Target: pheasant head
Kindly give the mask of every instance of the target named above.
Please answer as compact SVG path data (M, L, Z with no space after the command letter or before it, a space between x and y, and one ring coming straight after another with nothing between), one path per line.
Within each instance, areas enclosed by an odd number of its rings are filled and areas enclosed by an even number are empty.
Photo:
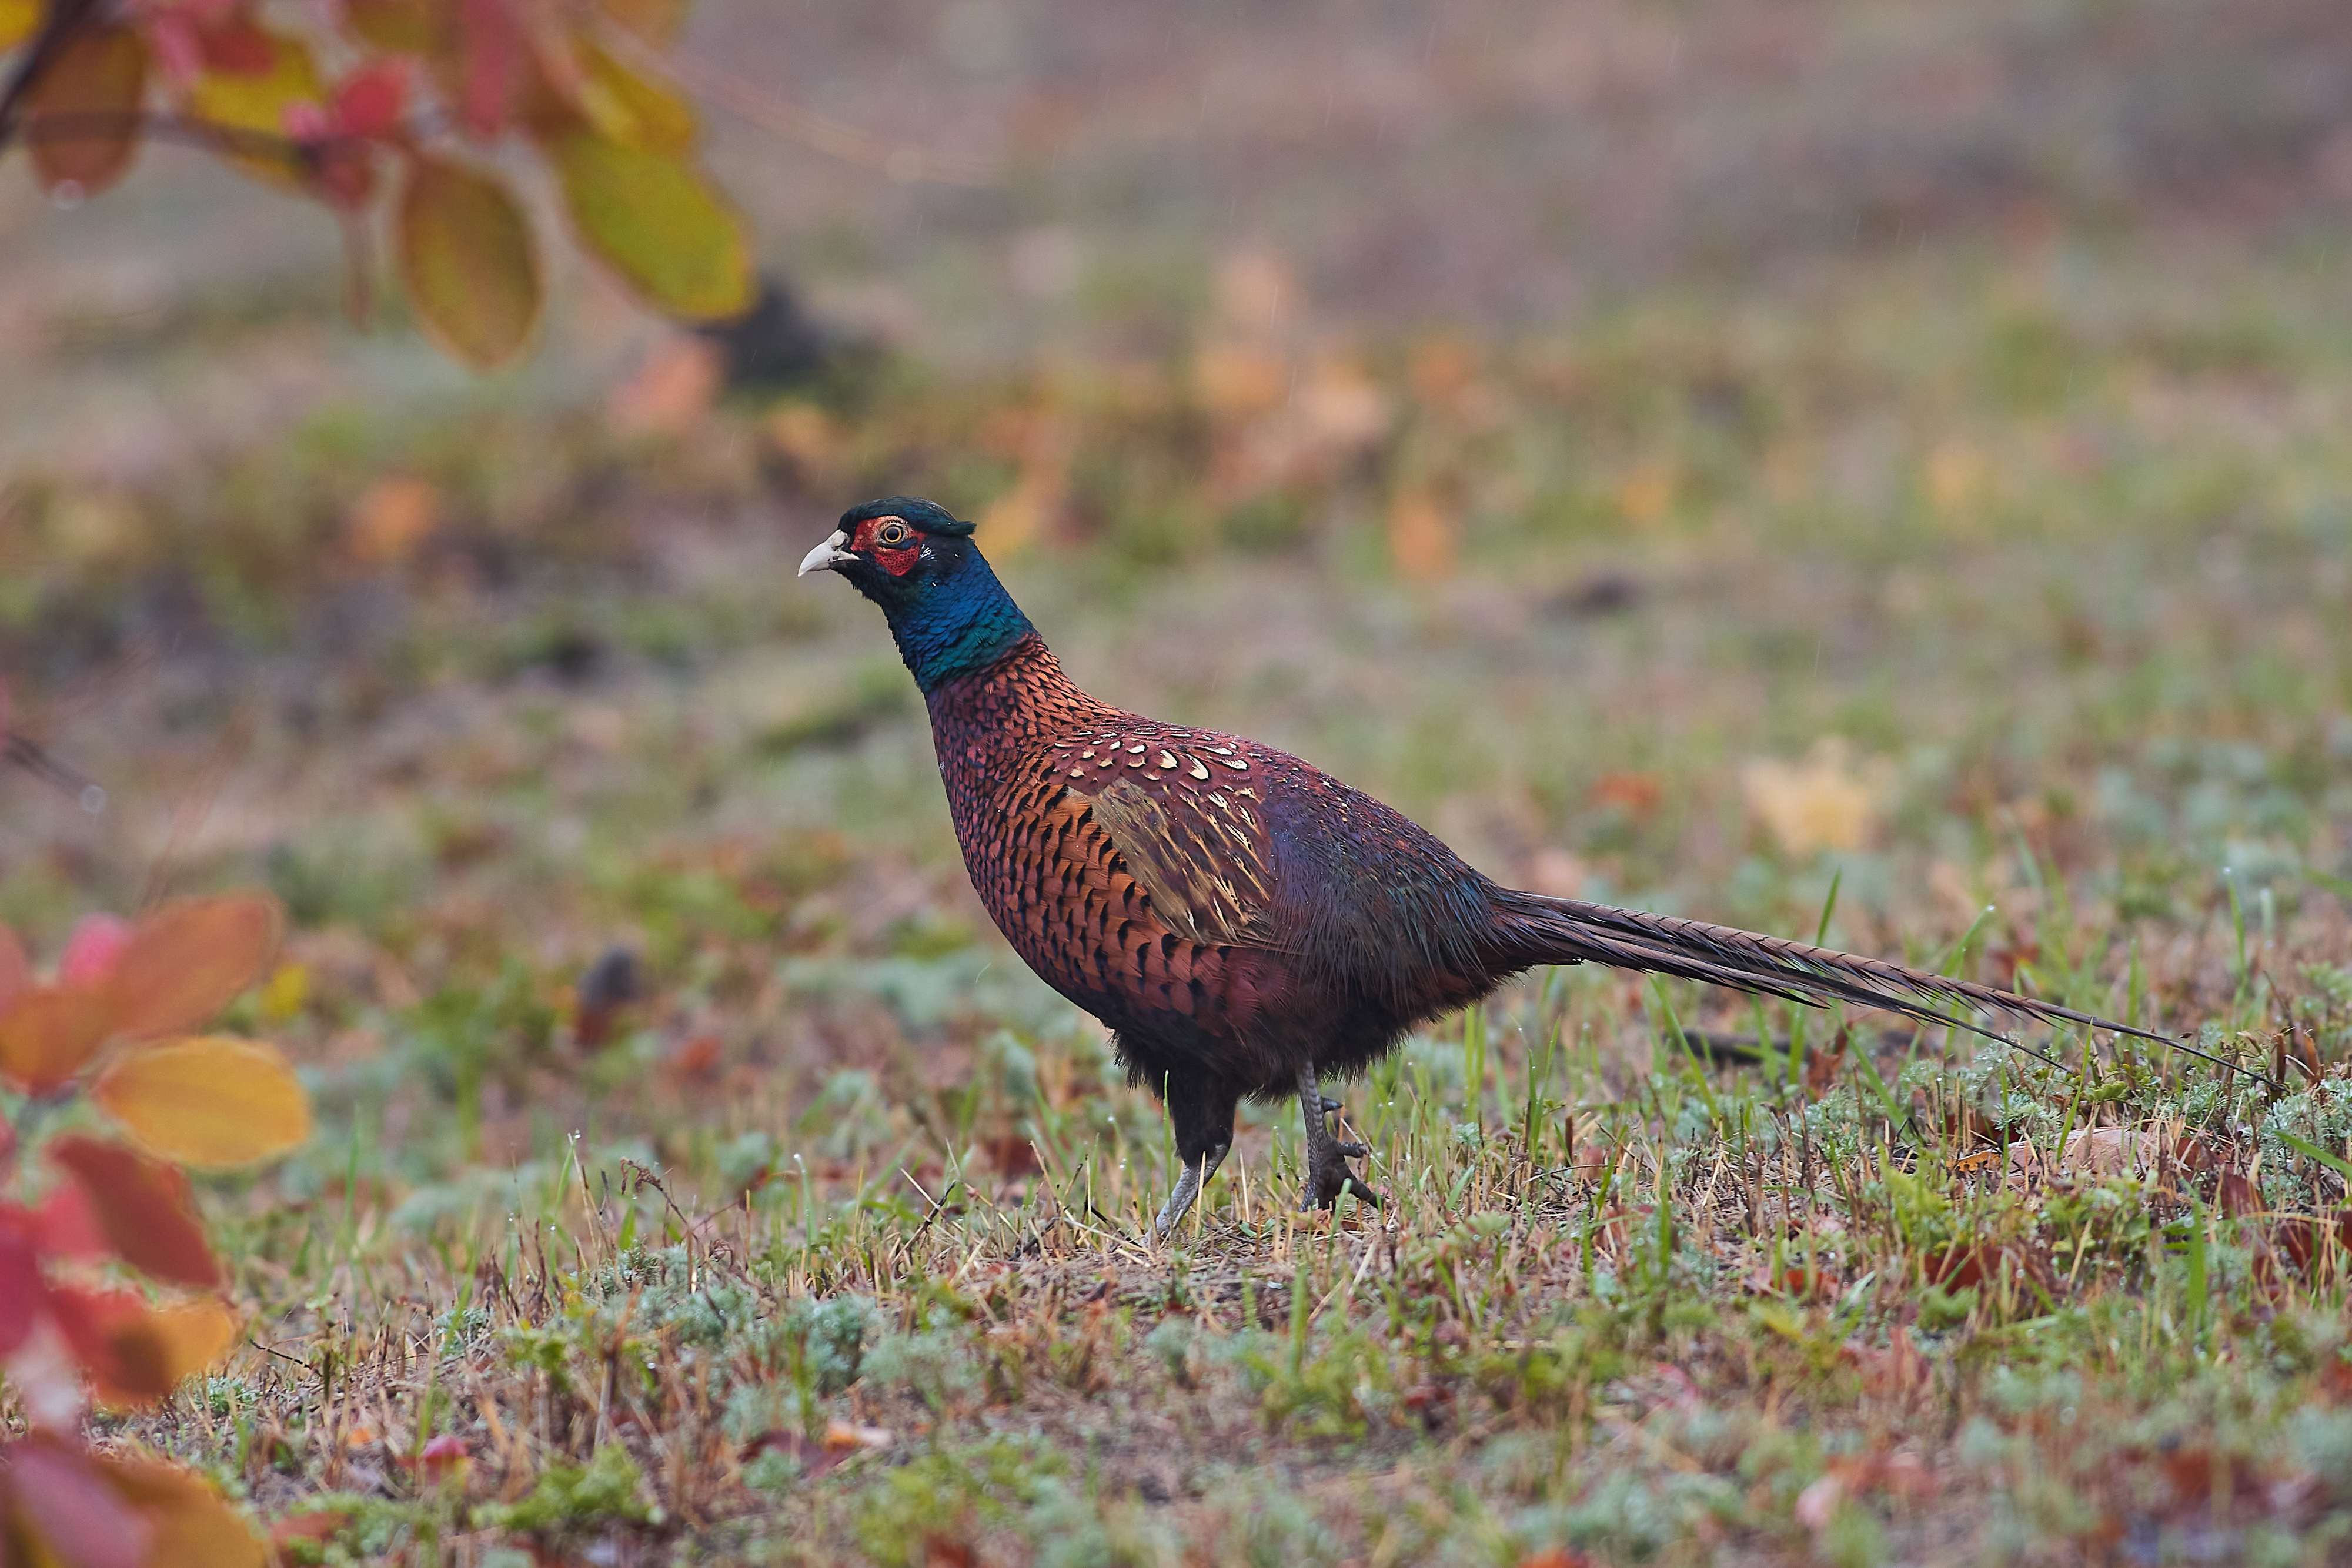
M901 496L863 503L844 513L835 532L803 559L798 575L822 570L836 571L883 611L906 664L926 694L955 677L990 665L1034 628L1001 584L971 538L974 527L929 501Z

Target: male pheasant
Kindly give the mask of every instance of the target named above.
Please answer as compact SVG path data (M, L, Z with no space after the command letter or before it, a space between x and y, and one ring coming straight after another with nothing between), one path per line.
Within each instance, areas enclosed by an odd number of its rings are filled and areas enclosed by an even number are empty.
M1308 1205L1330 1206L1344 1190L1378 1202L1346 1163L1366 1151L1332 1136L1318 1075L1359 1071L1416 1025L1474 1001L1528 967L1591 961L1810 1003L1849 1001L1940 1023L2007 1013L2142 1035L2146 1032L2052 1004L1884 962L1738 930L1507 888L1488 879L1396 810L1283 752L1230 735L1149 720L1093 698L1072 682L973 544L971 526L926 500L896 497L852 507L798 571L836 570L879 607L926 700L953 821L973 885L1014 950L1055 990L1109 1026L1130 1077L1163 1095L1182 1165L1155 1229L1163 1237L1180 1220L1228 1151L1238 1100L1297 1094L1306 1123Z

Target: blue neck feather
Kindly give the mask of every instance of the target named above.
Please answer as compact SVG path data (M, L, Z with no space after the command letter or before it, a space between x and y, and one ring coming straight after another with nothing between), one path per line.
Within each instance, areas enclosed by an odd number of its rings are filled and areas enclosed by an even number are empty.
M974 553L947 576L924 580L907 600L885 600L883 607L901 656L925 695L954 678L986 667L1034 629L982 559Z

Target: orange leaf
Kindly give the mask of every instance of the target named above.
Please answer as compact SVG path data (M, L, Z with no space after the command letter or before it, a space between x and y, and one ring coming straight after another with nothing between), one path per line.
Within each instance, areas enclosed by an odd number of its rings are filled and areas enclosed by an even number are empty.
M132 1038L147 1038L186 1030L205 1023L264 976L280 936L277 904L264 896L247 894L184 901L165 905L139 920L106 987L114 1030Z
M582 128L552 135L543 146L555 167L568 210L583 242L654 306L677 318L696 320L729 319L742 314L752 303L755 283L750 246L739 218L694 165L672 153L613 140Z
M126 26L100 26L79 33L42 73L27 97L26 131L36 172L43 189L53 192L70 186L87 195L113 183L129 167L136 152L140 128L136 122L145 98L149 55L141 35Z
M132 1292L85 1293L62 1286L52 1293L67 1323L67 1337L90 1377L100 1403L118 1408L149 1406L171 1394L182 1382L216 1364L235 1342L239 1323L225 1304L210 1297L170 1303L152 1310Z
M196 1037L139 1049L114 1060L91 1087L91 1097L151 1152L183 1165L216 1169L246 1165L283 1153L307 1140L311 1127L308 1097L285 1059L268 1045L226 1037Z
M152 1533L145 1560L148 1568L263 1568L268 1558L265 1542L201 1476L177 1466L104 1454L94 1460L116 1492L134 1508Z
M167 1349L151 1326L146 1303L135 1291L61 1285L53 1287L48 1295L67 1343L101 1402L115 1408L149 1405L169 1394L176 1382L170 1375Z
M20 993L0 1017L0 1077L36 1093L50 1092L72 1081L112 1032L107 997L103 992L78 988L37 986Z
M527 216L503 183L487 173L442 158L416 157L402 195L398 214L397 250L404 286L426 330L456 357L486 369L510 360L527 345L539 317L543 291L538 255Z
M78 1133L58 1136L47 1145L50 1161L72 1176L88 1193L100 1228L117 1253L131 1265L163 1281L205 1290L217 1289L224 1281L188 1196L184 1179L178 1172L124 1145Z

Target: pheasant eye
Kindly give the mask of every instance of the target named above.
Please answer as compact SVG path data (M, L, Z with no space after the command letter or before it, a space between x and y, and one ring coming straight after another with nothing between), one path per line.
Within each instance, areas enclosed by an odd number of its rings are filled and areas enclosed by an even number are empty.
M905 544L910 536L911 530L904 522L895 518L884 521L877 528L875 537L877 543L885 548L895 548Z

